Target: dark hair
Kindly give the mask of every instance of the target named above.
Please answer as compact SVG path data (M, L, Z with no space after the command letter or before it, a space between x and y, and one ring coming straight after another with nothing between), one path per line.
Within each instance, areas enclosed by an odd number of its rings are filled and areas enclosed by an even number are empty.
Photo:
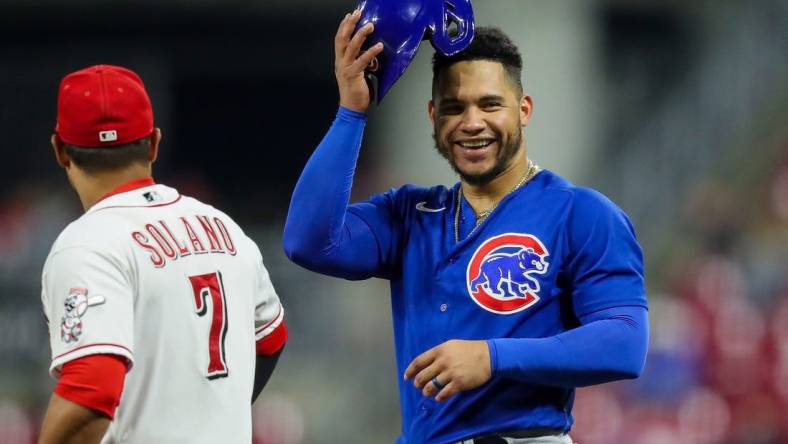
M64 149L68 155L79 168L90 174L121 169L136 163L143 164L149 160L150 141L150 137L146 137L130 143L111 147L89 148L74 146L75 145L64 144Z
M498 28L492 27L478 27L475 31L475 35L470 45L464 50L453 56L445 56L437 51L433 57L433 95L436 90L439 77L442 72L453 64L464 61L486 60L501 63L510 81L518 88L518 92L522 94L523 90L521 77L523 64L521 55L518 48L510 38Z

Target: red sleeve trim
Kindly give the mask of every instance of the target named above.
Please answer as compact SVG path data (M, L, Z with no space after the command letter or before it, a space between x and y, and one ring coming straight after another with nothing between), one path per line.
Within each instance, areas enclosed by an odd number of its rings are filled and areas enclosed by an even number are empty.
M108 354L97 354L76 359L63 364L61 372L61 376L54 390L56 394L63 398L87 408L97 411L112 419L121 397L127 369L125 357Z
M259 355L270 356L282 349L288 338L288 333L284 319L278 327L277 327L269 334L256 342L256 354Z

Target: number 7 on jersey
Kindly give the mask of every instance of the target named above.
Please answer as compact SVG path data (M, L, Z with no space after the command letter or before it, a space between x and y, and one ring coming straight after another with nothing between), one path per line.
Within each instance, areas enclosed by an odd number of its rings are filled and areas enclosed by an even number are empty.
M210 380L228 376L228 370L225 360L225 339L227 331L227 321L226 300L221 275L218 271L202 275L190 276L189 278L193 291L196 313L200 318L208 314L208 300L210 296L212 312L210 316L211 321L208 341L209 363L206 377Z

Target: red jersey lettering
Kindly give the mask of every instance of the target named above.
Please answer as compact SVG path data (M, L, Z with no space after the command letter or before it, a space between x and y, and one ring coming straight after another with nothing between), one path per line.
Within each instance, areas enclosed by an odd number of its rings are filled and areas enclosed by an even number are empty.
M188 221L185 217L181 217L183 224L188 236L192 246L193 253L199 254L206 253L207 251L192 227Z
M197 215L196 217L202 226L209 241L210 245L211 252L223 252L223 250L217 234L215 229L208 218L209 217Z
M233 241L228 230L223 222L218 217L214 217L214 222L218 229L220 233L225 246L228 253L232 255L236 254L235 246Z
M131 235L135 242L139 245L144 249L150 252L150 259L154 266L158 268L165 266L165 261L161 255L155 247L149 244L147 237L143 234L136 231L131 233Z

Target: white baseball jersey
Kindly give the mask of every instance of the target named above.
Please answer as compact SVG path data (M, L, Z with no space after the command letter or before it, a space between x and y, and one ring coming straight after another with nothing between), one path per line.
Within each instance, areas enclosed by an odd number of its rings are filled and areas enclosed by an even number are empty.
M258 248L226 214L149 179L126 184L119 193L104 198L64 230L57 239L44 266L42 299L49 326L52 354L51 373L57 378L63 363L91 354L114 354L126 358L130 363L120 404L103 443L250 443L252 439L251 400L255 366L255 344L281 325L284 313L264 265Z

